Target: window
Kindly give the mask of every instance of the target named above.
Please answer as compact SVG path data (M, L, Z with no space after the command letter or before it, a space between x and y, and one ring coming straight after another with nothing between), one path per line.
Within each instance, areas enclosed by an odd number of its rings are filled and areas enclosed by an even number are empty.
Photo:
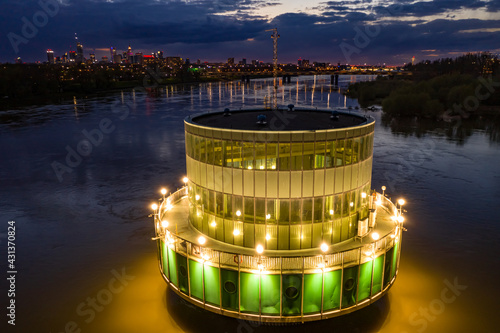
M323 197L317 197L315 198L314 199L314 221L315 223L319 223L323 221Z
M322 141L315 143L315 169L318 169L326 167L325 166L326 154L325 156L326 143Z
M281 171L286 171L290 170L290 144L286 143L280 143L279 146L279 162L278 169Z
M279 211L278 220L279 224L289 224L290 219L289 212L289 200L285 200L277 200L275 201L279 202Z
M337 140L336 143L335 156L336 164L334 165L339 166L345 165L344 164L344 140Z
M307 198L303 199L303 207L302 220L303 224L308 223L312 223L313 207L313 199L311 198Z
M314 142L306 142L304 143L303 164L303 170L311 170L314 168L315 160Z
M261 142L256 142L255 145L255 168L258 170L264 170L266 167L266 144Z
M278 149L278 145L274 143L268 143L267 146L267 169L273 170L276 169L277 165Z
M302 170L303 151L303 147L302 143L292 143L291 146L291 170Z
M245 197L244 202L244 221L248 223L254 223L254 214L255 216L254 207L254 198L252 197Z

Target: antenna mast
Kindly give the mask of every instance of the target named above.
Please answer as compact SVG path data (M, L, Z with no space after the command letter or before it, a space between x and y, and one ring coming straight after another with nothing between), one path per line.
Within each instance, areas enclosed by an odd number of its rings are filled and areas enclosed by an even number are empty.
M277 110L278 109L277 100L277 96L278 84L277 80L278 70L278 38L280 38L277 28L273 28L265 31L271 31L274 33L270 36L273 40L273 81L274 85L273 106L273 110Z

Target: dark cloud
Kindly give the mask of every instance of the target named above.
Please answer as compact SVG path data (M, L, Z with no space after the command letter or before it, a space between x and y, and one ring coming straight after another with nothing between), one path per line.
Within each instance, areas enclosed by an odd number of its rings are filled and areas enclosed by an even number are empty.
M380 32L350 58L354 62L375 62L400 63L408 60L413 55L423 55L422 50L436 49L436 53L445 55L449 52L462 51L486 50L493 45L500 45L500 34L485 30L500 27L499 21L489 20L454 20L454 10L483 8L485 12L500 10L499 1L482 1L438 0L433 2L393 1L376 2L368 1L332 1L323 3L316 9L319 14L301 13L288 13L277 16L269 22L266 18L256 16L252 9L278 5L277 1L253 0L194 0L176 1L158 0L88 1L65 0L65 5L60 5L58 14L48 20L26 44L19 44L19 53L15 53L7 37L10 32L22 35L23 17L30 21L41 10L36 0L3 0L0 13L0 61L12 61L19 55L26 61L45 60L45 49L52 48L58 56L71 49L75 50L74 32L78 33L79 38L85 46L86 56L91 49L104 49L112 46L124 51L130 42L134 51L140 50L146 53L160 49L167 55L176 55L205 60L223 60L229 57L266 60L272 60L272 42L265 30L277 26L280 32L279 49L280 61L287 62L295 61L299 57L319 61L346 62L340 47L341 42L353 44L357 33L370 26L380 28ZM429 22L424 18L430 15L439 15L440 19ZM411 22L400 21L400 17L416 16Z

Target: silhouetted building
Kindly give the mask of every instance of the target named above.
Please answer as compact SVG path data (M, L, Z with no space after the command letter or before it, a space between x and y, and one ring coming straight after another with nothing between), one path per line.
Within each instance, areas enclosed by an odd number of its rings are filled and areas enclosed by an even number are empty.
M55 63L54 56L54 52L50 49L48 49L47 52L47 59L48 63L53 64Z

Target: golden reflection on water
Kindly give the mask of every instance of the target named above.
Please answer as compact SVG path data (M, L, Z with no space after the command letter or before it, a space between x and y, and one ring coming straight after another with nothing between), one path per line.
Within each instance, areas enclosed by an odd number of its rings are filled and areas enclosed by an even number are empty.
M396 332L400 333L423 332L467 332L473 320L466 306L467 289L452 302L444 305L444 309L440 308L439 300L446 285L440 272L432 272L423 265L405 257L403 250L401 266L395 283L387 295L372 305L350 314L332 319L302 324L283 325L261 325L225 317L202 310L183 300L168 288L160 275L155 255L150 254L135 263L130 270L135 277L125 289L114 297L112 302L89 324L82 324L82 332L134 333L139 332L290 332L310 332L315 329L321 332ZM420 309L428 309L428 318L420 314ZM448 276L448 281L453 282L453 276ZM447 300L454 294L446 293Z

